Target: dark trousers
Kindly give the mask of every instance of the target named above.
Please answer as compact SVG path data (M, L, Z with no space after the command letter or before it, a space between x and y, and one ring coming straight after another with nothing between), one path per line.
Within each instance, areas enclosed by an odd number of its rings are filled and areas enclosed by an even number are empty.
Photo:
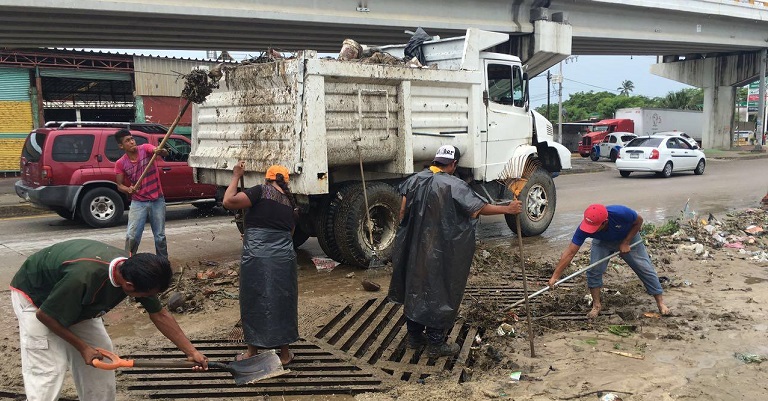
M432 344L438 345L443 343L445 334L444 330L430 327L420 324L407 318L406 317L407 330L410 336L417 336L421 334L425 334L429 343Z

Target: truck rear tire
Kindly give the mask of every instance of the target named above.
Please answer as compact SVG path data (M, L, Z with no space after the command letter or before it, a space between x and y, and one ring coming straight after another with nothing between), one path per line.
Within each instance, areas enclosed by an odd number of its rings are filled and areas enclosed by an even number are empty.
M79 214L85 223L92 227L97 228L111 227L117 224L123 216L124 208L122 197L112 189L104 187L99 187L88 190L82 197L79 204Z
M381 182L375 182L366 185L370 217L373 222L373 245L371 242L368 230L365 206L365 200L361 182L351 185L350 196L343 197L336 217L335 226L336 240L342 254L342 258L350 264L362 267L368 267L374 252L383 264L391 259L396 232L399 224L399 212L401 201L401 197L391 185Z
M316 237L321 248L327 256L336 261L347 264L342 255L334 233L334 223L340 207L342 199L351 196L350 191L352 190L351 185L344 185L335 192L331 194L327 202L322 205L320 209L318 218L314 220Z
M521 214L521 232L524 237L540 235L548 228L554 216L556 205L556 192L554 183L550 174L544 168L538 168L528 179L528 181L521 192L519 198L523 203L523 210ZM505 219L509 228L516 233L516 219L515 215L505 215Z

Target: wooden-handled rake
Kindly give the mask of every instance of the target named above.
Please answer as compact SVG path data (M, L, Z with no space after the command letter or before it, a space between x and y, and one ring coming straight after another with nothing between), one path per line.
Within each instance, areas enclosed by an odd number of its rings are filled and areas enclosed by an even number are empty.
M540 160L524 156L511 158L501 173L499 180L507 188L513 193L513 200L517 200L520 194L527 184L528 179L541 165ZM535 357L534 342L534 334L532 330L531 319L531 312L528 300L528 293L527 278L523 253L523 246L521 224L521 214L525 212L525 202L523 202L523 209L520 214L516 215L516 234L518 239L520 267L523 278L523 285L527 322L527 326L531 353L531 357Z

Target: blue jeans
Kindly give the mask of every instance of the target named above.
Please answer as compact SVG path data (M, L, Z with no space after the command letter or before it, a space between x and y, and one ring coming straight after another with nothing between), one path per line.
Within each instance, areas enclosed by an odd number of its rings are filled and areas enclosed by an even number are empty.
M645 247L644 243L640 242L638 245L634 246L628 254L620 256L631 268L643 283L649 295L661 295L663 291L656 272ZM609 242L593 239L591 248L590 263L594 263L599 260L602 259L619 250L620 241L616 242ZM610 259L603 262L587 271L587 283L589 288L599 288L603 286L603 281L602 277L606 270ZM636 234L634 238L630 241L630 245L641 240L640 234Z
M152 201L140 201L132 200L130 206L125 246L125 250L132 255L137 252L147 220L149 220L154 237L156 255L168 258L167 243L165 233L165 212L166 206L164 196Z

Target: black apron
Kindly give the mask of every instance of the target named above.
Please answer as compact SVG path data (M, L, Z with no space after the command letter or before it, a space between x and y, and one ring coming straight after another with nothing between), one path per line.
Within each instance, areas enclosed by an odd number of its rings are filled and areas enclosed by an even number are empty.
M293 246L291 232L266 228L246 228L245 233L240 273L240 292L239 296L241 315L245 342L259 348L272 348L293 343L299 339L298 328L298 276L295 252Z

